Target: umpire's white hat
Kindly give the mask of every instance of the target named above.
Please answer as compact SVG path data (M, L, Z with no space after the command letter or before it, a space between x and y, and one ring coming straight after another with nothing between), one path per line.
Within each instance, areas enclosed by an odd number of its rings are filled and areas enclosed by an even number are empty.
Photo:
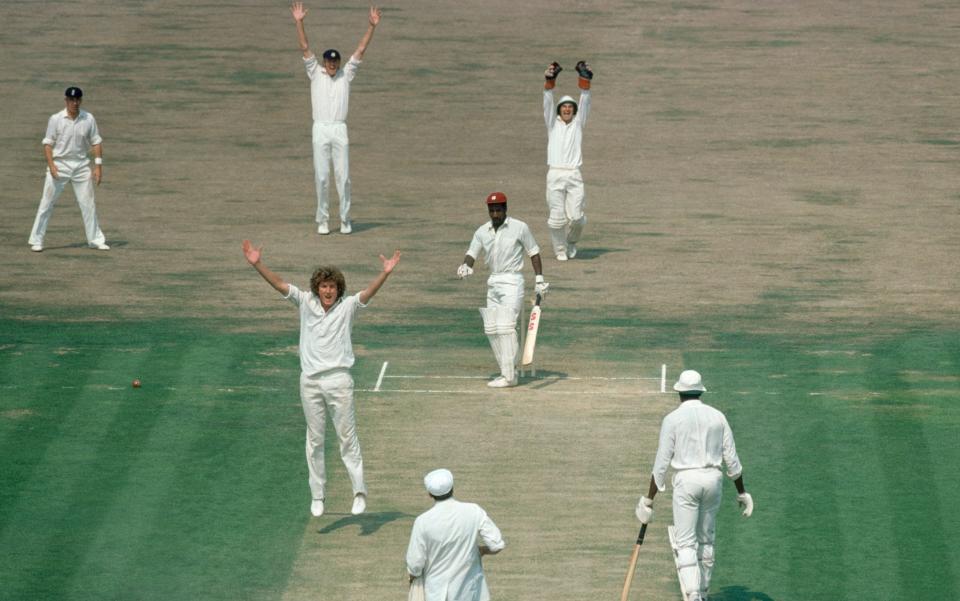
M673 386L673 390L680 392L706 392L706 388L703 386L701 376L697 371L691 370L685 370L680 375L677 381Z
M452 473L449 470L440 468L432 471L424 477L424 484L427 491L434 497L438 497L448 494L453 488L454 481Z

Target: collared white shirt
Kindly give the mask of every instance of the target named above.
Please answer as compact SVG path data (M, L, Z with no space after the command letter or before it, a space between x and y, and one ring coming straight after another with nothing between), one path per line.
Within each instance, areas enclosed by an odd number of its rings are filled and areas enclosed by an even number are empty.
M581 150L582 132L590 111L591 95L589 90L582 90L580 96L577 112L569 123L564 123L558 114L552 90L544 90L543 97L544 118L548 134L547 163L550 167L567 168L579 168L582 164L582 154Z
M95 120L91 114L81 109L76 119L69 119L66 108L49 117L45 135L42 141L43 145L51 146L54 160L67 161L83 164L89 163L88 155L91 147L103 143Z
M669 466L676 470L711 468L721 469L721 464L726 464L728 477L735 479L740 476L742 469L736 450L733 435L725 416L718 410L703 403L695 398L681 402L679 407L667 415L662 422L658 448L653 470L653 476L659 490L665 490L665 476Z
M473 503L465 503L451 498L436 503L431 509L417 517L414 523L406 555L407 571L414 576L422 576L426 601L486 601L490 598L481 563L479 548L481 544L496 552L506 547L501 532L480 506Z
M350 84L354 78L361 61L352 56L333 77L329 76L323 68L322 60L315 55L309 58L304 58L304 65L310 81L312 110L312 114L314 122L329 123L346 121L348 112Z
M527 224L521 221L508 216L502 225L496 231L493 227L492 222L488 222L476 230L466 253L476 260L481 250L485 253L485 260L492 274L503 273L519 273L523 267L524 250L529 257L540 254L540 250Z
M299 308L300 323L299 353L302 372L307 375L313 375L333 369L352 367L355 360L352 348L351 336L353 320L358 309L367 306L360 302L359 293L339 299L326 313L317 295L300 289L290 284L286 298Z

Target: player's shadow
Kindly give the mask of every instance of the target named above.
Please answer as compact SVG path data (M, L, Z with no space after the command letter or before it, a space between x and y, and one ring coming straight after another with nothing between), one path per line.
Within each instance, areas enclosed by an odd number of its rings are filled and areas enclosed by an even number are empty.
M537 369L535 377L527 374L519 379L519 386L523 388L528 388L537 390L545 388L565 379L569 375L565 372L549 370Z
M598 258L606 254L617 252L625 252L627 249L596 247L584 248L578 247L576 256L574 261L591 260Z
M378 229L385 224L378 222L352 222L352 230L354 234L368 232L366 231ZM338 233L340 230L332 230L332 233Z
M346 527L357 525L360 529L359 536L368 536L377 532L384 525L395 520L410 518L414 518L415 516L401 512L393 511L385 512L372 512L359 515L347 515L319 529L318 533L323 534L327 534Z
M775 601L772 597L764 593L756 591L751 591L748 587L742 586L729 586L723 588L717 592L711 592L709 596L711 601Z

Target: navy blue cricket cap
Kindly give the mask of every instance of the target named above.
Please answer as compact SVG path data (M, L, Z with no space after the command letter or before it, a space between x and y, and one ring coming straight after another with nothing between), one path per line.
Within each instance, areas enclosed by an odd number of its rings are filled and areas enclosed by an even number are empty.
M66 89L65 93L65 97L70 98L82 98L83 94L82 90L78 87L72 86Z
M337 50L333 49L329 49L323 52L322 58L326 60L341 60L341 55Z

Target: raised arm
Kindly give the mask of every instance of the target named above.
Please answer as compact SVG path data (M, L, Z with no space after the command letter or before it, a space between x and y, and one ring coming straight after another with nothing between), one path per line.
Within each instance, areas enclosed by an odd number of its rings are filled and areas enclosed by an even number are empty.
M395 268L399 262L401 254L399 250L395 250L393 256L388 259L382 254L379 257L382 263L382 270L373 281L369 284L367 288L360 293L359 299L362 304L367 304L375 295Z
M266 267L261 261L262 247L254 247L252 243L248 240L244 240L242 246L245 257L248 263L254 267L257 271L272 287L285 296L289 295L289 285L279 276Z
M304 26L304 21L307 11L302 2L294 2L291 6L291 12L295 21L298 38L298 42L304 58L309 58L314 55L310 50Z
M373 36L375 29L381 20L382 11L378 8L372 5L369 10L368 20L369 24L367 29L353 55L356 60L362 60L362 59L367 47Z
M563 68L556 62L552 62L546 69L544 73L545 78L543 98L543 106L545 123L548 130L549 131L555 120L553 87L555 87L557 77Z

